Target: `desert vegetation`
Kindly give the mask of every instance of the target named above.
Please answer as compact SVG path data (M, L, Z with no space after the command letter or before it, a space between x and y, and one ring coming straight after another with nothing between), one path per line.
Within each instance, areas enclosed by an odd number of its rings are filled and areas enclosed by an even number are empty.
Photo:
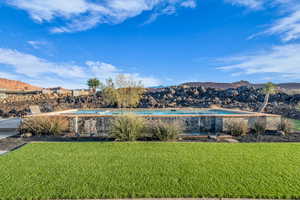
M288 134L292 133L295 129L295 125L293 120L285 118L282 118L281 122L278 126L278 130L283 132L283 134Z
M124 141L134 141L141 137L142 132L144 131L146 122L144 118L139 117L133 114L127 114L125 115L119 116L114 119L111 124L111 136L117 140Z
M154 140L165 141L169 141L176 140L180 134L182 134L184 130L185 126L184 122L180 120L167 121L157 120L148 120L146 130L145 128L145 132L149 135L148 136Z
M177 139L178 135L182 134L185 126L183 122L179 120L171 121L167 122L159 120L152 120L137 116L133 114L126 114L117 117L112 121L111 126L111 136L117 140L122 141L135 141L139 139L147 138L151 140L168 141Z
M254 133L255 134L258 136L263 135L266 131L266 124L260 121L256 120L255 122L252 130Z
M224 127L228 130L227 131L230 135L237 136L243 136L248 134L249 132L249 130L247 122L242 120L231 119L226 122L226 127Z
M130 108L135 107L138 105L145 90L142 84L142 82L134 80L126 75L122 74L117 75L114 80L111 78L107 79L105 83L103 83L99 80L96 78L92 78L88 80L87 84L90 89L95 93L98 88L101 93L101 95L103 98L104 103L108 106L122 108Z
M23 119L22 123L18 131L22 134L30 134L33 136L57 136L62 134L65 132L69 131L69 122L66 118L57 116L45 116L41 117L31 117Z
M107 106L115 106L119 108L130 108L138 106L140 102L142 95L143 94L145 90L141 82L130 79L131 78L125 75L121 74L117 76L115 80L111 79L106 80L106 84L103 84L102 94L104 101Z

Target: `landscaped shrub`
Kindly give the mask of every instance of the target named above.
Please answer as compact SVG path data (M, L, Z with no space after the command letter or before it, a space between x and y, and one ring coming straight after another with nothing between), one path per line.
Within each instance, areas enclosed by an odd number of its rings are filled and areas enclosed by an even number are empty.
M181 135L184 129L184 125L183 121L179 120L178 120L167 122L159 120L150 120L152 121L148 121L147 125L146 132L149 133L152 139L155 140L165 141L174 140L177 138L180 133Z
M23 120L19 130L21 134L27 133L31 133L34 136L54 136L59 135L69 130L69 122L66 118L62 117L54 116L56 117L50 116L46 116L42 117L34 117L26 118Z
M282 131L286 134L287 134L291 133L294 129L295 128L294 125L293 121L289 119L285 118L284 117L281 121L281 122L278 126L278 130L281 131Z
M111 136L117 140L124 141L134 141L138 139L141 135L142 132L145 128L145 119L141 117L137 116L133 114L124 114L126 115L119 116L114 119L111 124Z
M226 125L226 128L229 134L233 135L234 136L239 136L246 135L248 132L248 124L247 122L242 120L237 120L231 119L227 121L225 127Z
M256 135L261 135L265 133L266 131L266 124L262 122L257 120L254 124L253 129L253 130Z

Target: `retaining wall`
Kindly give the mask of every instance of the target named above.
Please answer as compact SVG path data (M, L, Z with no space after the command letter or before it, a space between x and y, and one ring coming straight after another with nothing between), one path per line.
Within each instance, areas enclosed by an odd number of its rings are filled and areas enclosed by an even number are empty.
M202 116L187 116L157 117L144 117L151 120L172 121L176 121L180 120L184 122L185 126L184 134L186 134L217 133L227 132L227 124L233 121L243 121L247 124L249 129L253 129L256 122L261 123L265 125L267 130L275 131L281 121L281 116L271 115L267 115L265 116ZM110 116L75 116L70 118L70 128L72 132L76 132L82 136L108 136L111 122L114 117Z

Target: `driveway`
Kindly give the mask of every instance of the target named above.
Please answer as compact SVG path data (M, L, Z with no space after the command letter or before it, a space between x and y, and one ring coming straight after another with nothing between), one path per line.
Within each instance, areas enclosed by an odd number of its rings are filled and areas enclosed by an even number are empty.
M8 119L4 119L0 120L0 139L2 139L16 135L17 135L17 130L20 125L21 121L21 119L19 118L12 118Z

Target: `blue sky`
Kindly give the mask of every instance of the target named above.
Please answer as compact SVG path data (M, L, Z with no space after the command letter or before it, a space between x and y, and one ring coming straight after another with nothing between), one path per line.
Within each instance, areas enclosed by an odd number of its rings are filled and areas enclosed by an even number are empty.
M104 80L122 73L135 80L142 80L145 86L166 85L171 85L189 81L204 81L227 82L246 80L253 82L300 82L300 0L71 0L3 0L0 4L0 77L19 80L44 87L62 86L68 88L84 88L87 78L94 77Z

